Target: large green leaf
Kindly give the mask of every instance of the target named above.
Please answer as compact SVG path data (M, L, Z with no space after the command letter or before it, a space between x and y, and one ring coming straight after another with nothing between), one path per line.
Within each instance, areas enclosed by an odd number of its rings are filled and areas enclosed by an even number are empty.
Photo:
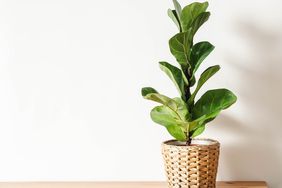
M202 116L198 118L193 120L194 121L189 122L189 132L192 133L194 131L200 126L204 124L207 116L205 115Z
M141 93L143 97L144 97L149 94L156 93L158 93L158 91L151 87L144 87L143 89L142 87Z
M173 82L177 88L183 99L185 100L185 83L183 78L182 71L178 68L166 62L160 62L159 64L162 71L164 71Z
M170 134L171 135L176 139L180 141L186 141L187 136L186 135L183 129L184 128L179 127L181 126L175 125L170 125L172 126L168 126L166 127L168 131Z
M164 95L160 94L153 88L149 87L144 87L146 88L142 88L142 96L146 99L154 101L162 104L169 107L170 108L175 111L177 111L178 107L179 106L177 102L170 98Z
M169 108L165 106L158 106L154 108L153 108L150 114L152 119L155 123L157 123L166 127L170 134L178 140L182 140L180 141L186 140L186 136L185 131L186 130L188 129L184 127L185 122L182 121L178 115L178 114Z
M181 120L177 113L168 107L163 105L162 106L158 106L152 109L151 114L150 112L151 117L154 122L164 126L177 125L181 125Z
M177 0L173 0L173 3L177 14L178 18L180 18L182 10L181 6Z
M189 105L193 105L194 104L194 100L198 92L205 82L210 78L217 72L220 70L220 66L219 65L215 65L215 66L210 67L205 70L201 75L198 81L197 86L193 93L189 99L188 103Z
M200 42L196 44L192 47L190 56L191 60L191 66L193 74L194 75L197 70L198 69L200 65L207 56L214 50L214 46L208 42L206 41L202 42Z
M144 87L146 88L142 88L142 96L146 99L154 101L160 103L169 108L173 111L173 114L175 114L177 118L183 121L188 121L190 117L190 115L186 104L182 99L177 97L177 98L172 99L164 95L160 94L153 88L149 87Z
M173 101L176 102L177 106L177 110L176 110L178 114L183 121L189 121L191 117L190 118L190 114L188 110L187 105L182 99L177 97L178 98L173 98Z
M171 18L174 23L175 23L181 33L181 27L180 23L179 18L177 15L176 11L174 10L168 9L168 13L167 11L169 17Z
M191 30L185 32L179 33L172 37L169 41L169 45L171 53L175 56L176 60L178 61L181 66L182 70L183 70L185 75L187 74L187 71L190 66L189 60L190 58L190 54L192 42L193 38L192 40Z
M202 25L208 20L210 16L210 12L202 12L204 13L199 14L193 22L191 26L193 35L194 36L195 34Z
M208 2L201 3L197 2L195 2L183 8L180 19L181 24L183 32L184 31L188 31L194 21L201 13L205 12L208 7Z
M199 135L203 133L205 129L205 125L203 125L205 124L201 125L196 129L190 133L188 134L190 134L192 138L194 138Z
M237 98L232 92L226 89L217 89L213 90L210 90L205 93L195 104L195 105L192 110L192 117L194 120L200 118L204 115L205 123L215 118L220 112L220 111L225 109L227 108L236 102Z

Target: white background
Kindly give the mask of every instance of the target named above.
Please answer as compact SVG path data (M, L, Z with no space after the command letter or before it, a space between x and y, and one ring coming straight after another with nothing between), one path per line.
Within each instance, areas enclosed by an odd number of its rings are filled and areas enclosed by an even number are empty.
M173 8L170 0L121 0L117 1L79 0L0 0L0 181L70 181L103 180L165 180L160 151L160 142L171 138L163 127L155 124L150 120L149 113L155 103L143 100L140 94L140 88L144 86L153 86L161 92L172 97L177 95L176 89L167 77L158 69L158 61L164 60L177 64L168 49L168 39L176 33L177 29L166 14L167 8ZM198 33L196 40L208 40L216 46L216 50L207 59L199 72L211 65L220 64L223 69L201 90L201 94L209 88L226 87L234 91L238 96L237 104L222 113L214 122L209 124L203 137L218 139L222 144L218 180L266 180L272 187L281 188L282 160L282 103L281 99L282 91L281 81L282 77L282 25L281 0L212 0L209 9L212 13L210 20ZM183 5L192 1L180 0Z

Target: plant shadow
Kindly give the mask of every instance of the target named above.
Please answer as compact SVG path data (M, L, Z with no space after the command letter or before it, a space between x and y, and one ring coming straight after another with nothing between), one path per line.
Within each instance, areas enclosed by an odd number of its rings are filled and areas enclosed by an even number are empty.
M240 82L237 87L240 103L242 109L245 114L243 118L239 120L223 115L217 120L218 124L228 125L221 128L220 132L233 132L235 139L230 138L230 144L222 146L222 151L220 168L224 168L220 172L220 177L224 178L230 177L234 180L266 180L271 188L282 188L282 181L279 177L282 173L282 101L280 98L282 95L282 35L282 28L273 31L266 27L261 27L254 23L250 22L241 22L237 24L237 32L240 32L240 36L245 43L245 48L250 54L246 57L239 56L229 51L225 60L231 64L233 70L238 72Z

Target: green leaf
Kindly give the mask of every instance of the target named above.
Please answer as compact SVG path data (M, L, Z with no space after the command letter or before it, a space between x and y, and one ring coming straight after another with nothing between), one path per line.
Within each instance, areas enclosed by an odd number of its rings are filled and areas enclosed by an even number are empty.
M181 33L181 27L179 19L175 10L168 9L168 13L167 11L169 17L171 18L174 23L175 23Z
M157 102L169 107L170 108L175 111L179 110L178 109L178 103L172 99L164 95L157 93L153 91L152 93L147 92L146 95L143 95L144 98L150 100ZM142 89L143 92L143 89L147 89L145 88Z
M151 114L150 112L151 117L154 122L164 126L169 126L178 124L182 124L179 122L181 121L179 116L176 114L177 113L168 107L166 106L161 105L163 106L158 106L152 109Z
M193 22L191 26L193 35L194 36L195 34L202 25L208 20L210 16L210 12L202 12L204 13L199 14Z
M171 135L178 140L186 140L185 127L183 127L183 123L184 123L180 118L174 111L169 108L165 106L158 106L154 108L153 108L150 115L151 115L151 117L154 122L159 124L165 126Z
M189 121L191 117L190 118L190 114L188 110L187 105L182 99L177 97L178 98L174 98L172 99L176 102L177 106L177 112L180 117L183 121Z
M174 125L172 126L168 126L166 127L171 136L172 136L176 139L180 141L186 141L187 136L186 135L182 128L180 126Z
M176 102L172 99L171 99L168 97L164 95L155 93L151 93L153 94L149 94L144 97L146 99L154 101L162 104L169 107L170 108L175 111L177 110L178 106Z
M185 84L184 80L182 76L182 71L178 68L166 62L160 62L159 65L160 65L160 69L165 72L168 76L173 82L177 88L183 99L185 100Z
M193 74L194 75L197 70L198 69L200 65L207 56L214 50L214 46L208 42L204 41L205 42L200 42L194 45L192 48L190 58L191 56L191 67Z
M182 10L181 6L177 0L173 0L173 3L177 14L178 18L180 18Z
M188 133L190 134L192 138L194 138L199 135L203 133L205 129L205 125L200 125L202 126L199 126L196 130L191 132L192 133Z
M191 30L185 32L179 33L172 37L169 41L169 45L171 53L175 56L176 60L178 61L181 66L182 69L182 71L183 69L185 76L187 71L190 66L189 62L190 56L191 47L192 43L192 39Z
M198 81L198 82L197 86L195 90L189 99L188 103L189 105L193 105L194 104L194 100L198 92L205 82L210 78L217 72L220 70L220 66L219 65L215 65L215 66L210 67L205 70L201 75Z
M196 119L191 122L189 122L189 131L190 133L194 131L200 126L204 124L207 116L205 115L202 116Z
M205 93L195 104L195 105L192 110L192 117L194 120L204 116L205 122L206 123L209 121L214 119L220 112L222 110L226 109L236 102L237 98L232 92L226 89L217 89L213 90L210 90Z
M189 118L189 112L187 108L186 103L180 98L176 98L172 99L164 95L160 94L154 89L150 87L146 87L142 89L142 94L145 99L151 100L162 104L167 107L171 109L177 118L182 121L187 121Z
M149 87L144 87L143 89L142 87L141 93L143 97L144 97L149 94L154 93L158 93L157 90L153 89L155 88Z
M181 25L182 30L184 31L188 31L194 21L201 13L205 12L208 7L208 2L201 3L197 2L195 2L183 8L180 19Z

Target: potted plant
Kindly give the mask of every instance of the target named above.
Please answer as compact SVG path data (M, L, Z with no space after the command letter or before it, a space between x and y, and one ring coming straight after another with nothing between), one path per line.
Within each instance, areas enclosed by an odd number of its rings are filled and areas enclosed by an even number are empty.
M220 65L215 65L208 68L196 79L195 74L199 67L207 56L214 50L214 46L210 43L206 41L195 43L193 39L198 29L210 18L210 12L207 11L208 6L208 2L195 2L188 5L182 9L179 3L175 0L173 0L174 10L169 9L167 13L180 31L169 40L170 51L179 64L179 68L165 61L159 62L160 69L173 81L181 97L172 98L168 97L149 87L142 88L142 96L146 99L154 101L162 104L152 109L150 115L153 121L165 127L167 131L176 139L167 141L162 144L162 151L169 188L175 187L179 188L190 187L210 188L215 187L219 153L219 142L209 139L195 139L204 131L207 124L216 118L221 111L229 107L236 102L237 98L232 92L226 89L215 89L207 91L200 97L197 96L198 92L206 81L208 80L216 73L220 70Z

